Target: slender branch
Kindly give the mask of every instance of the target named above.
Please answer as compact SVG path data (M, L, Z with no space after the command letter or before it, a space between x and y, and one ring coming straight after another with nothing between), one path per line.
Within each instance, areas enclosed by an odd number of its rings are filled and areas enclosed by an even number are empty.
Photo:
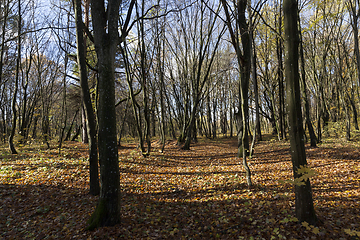
M129 15L131 14L127 14L127 18L124 25L120 39L120 41L123 41L124 39L129 33L132 28L135 24L136 23L141 20L151 20L156 19L167 16L168 14L173 13L180 12L191 6L195 4L196 1L195 1L190 4L180 9L173 9L168 11L163 14L158 15L151 17L146 17L146 16L152 9L160 7L158 6L160 5L155 5L148 9L144 15L134 20L130 25L128 29L126 29L126 28L129 23ZM134 3L132 2L136 0L132 0L131 5L130 3L131 10L132 10Z
M125 98L120 100L119 102L115 104L115 107L119 106L120 104L132 98L129 96ZM134 93L134 96L136 96L141 93L142 89L141 87L137 92Z

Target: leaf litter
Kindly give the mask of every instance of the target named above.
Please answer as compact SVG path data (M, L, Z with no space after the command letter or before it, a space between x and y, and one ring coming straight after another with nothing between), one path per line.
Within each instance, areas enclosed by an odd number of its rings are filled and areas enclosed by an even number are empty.
M248 160L252 173L253 187L247 188L241 160L235 157L237 144L235 139L224 138L216 140L203 140L194 144L190 151L183 151L173 142L168 143L163 154L155 148L146 159L138 151L135 144L128 144L119 150L119 162L122 193L121 198L121 224L111 227L103 227L90 232L84 230L87 220L95 208L98 198L88 194L89 179L86 144L70 142L60 151L56 149L45 150L38 147L24 147L18 155L9 155L3 147L0 159L0 239L6 239L359 239L360 235L360 185L359 163L360 159L357 143L335 144L326 142L317 148L307 147L307 157L309 165L315 173L311 179L315 209L320 221L319 226L312 226L305 222L299 224L294 215L294 201L293 184L286 182L292 179L292 170L288 142L261 142L256 145L254 158Z

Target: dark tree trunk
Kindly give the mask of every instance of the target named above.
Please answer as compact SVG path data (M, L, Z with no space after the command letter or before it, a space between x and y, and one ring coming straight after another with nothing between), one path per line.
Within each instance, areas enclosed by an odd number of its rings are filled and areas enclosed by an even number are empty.
M355 6L353 1L348 1L348 4L350 12L351 25L353 30L354 44L354 53L356 57L356 61L357 73L358 80L360 83L360 54L359 45L358 20L360 16L360 9L356 9L360 7L358 4L358 1L355 1Z
M68 58L67 53L65 53L64 66L63 85L63 94L62 105L60 121L60 127L58 144L59 154L60 154L62 146L63 141L63 137L64 137L67 120L66 98L66 92L67 88L66 83L66 76L67 78L66 72L67 74Z
M138 110L138 104L135 98L136 94L135 95L134 90L132 84L133 80L131 76L131 73L128 59L127 50L126 40L124 40L123 45L124 43L124 47L123 48L120 44L119 48L123 57L125 68L126 74L126 78L129 89L129 95L132 105L133 113L135 120L135 126L137 134L138 134L139 146L143 154L145 152L143 139L143 135L141 127L141 118L140 114Z
M22 121L20 125L20 129L19 132L22 137L21 142L25 142L28 136L28 132L29 132L28 128L30 125L30 117L34 110L34 105L35 99L33 99L33 104L29 103L28 102L28 94L27 92L29 84L29 76L32 64L32 56L33 56L30 52L30 56L26 64L27 64L25 80L25 84L23 84L23 93L24 91L23 97L23 101L22 118L21 116ZM27 106L30 105L30 107Z
M143 93L144 114L145 124L145 138L147 146L146 152L147 153L143 152L143 155L149 155L151 150L151 124L149 104L148 101L149 101L149 97L148 86L149 86L148 79L147 63L145 43L145 38L144 19L141 18L138 31L140 35L140 40L139 42L141 51L140 54L141 81ZM143 16L145 13L145 9L144 3L145 5L145 0L141 0L141 15ZM137 13L138 18L140 18L140 16L138 12Z
M90 181L90 195L98 195L100 192L98 164L99 160L98 159L96 125L96 121L94 111L92 105L88 83L87 69L86 62L86 48L83 30L82 12L81 5L81 0L75 0L75 13L76 29L77 51L77 60L79 67L80 82L81 88L83 107L85 113L86 119L86 123L87 135L89 138L89 159Z
M249 33L249 28L246 17L247 0L238 0L234 10L237 16L236 23L239 30L240 35L239 37L237 31L234 31L231 21L232 18L226 0L221 0L222 5L224 9L226 17L226 24L230 33L231 39L232 44L236 52L238 62L240 69L240 82L239 86L240 100L239 112L241 112L241 119L237 119L242 121L242 135L238 136L239 144L238 142L239 152L238 150L239 157L243 156L243 165L245 169L247 178L247 182L250 187L252 185L251 180L251 173L246 160L246 156L248 152L249 148L248 125L248 117L249 113L248 102L248 92L250 76L251 66L251 53L252 45ZM240 41L241 39L242 51L240 48Z
M246 153L248 153L249 147L249 140L244 139L244 143L243 144L242 139L244 135L244 127L243 123L242 112L241 111L235 113L236 123L237 134L238 140L238 157L241 158L243 154L244 148Z
M285 51L286 55L285 64L285 74L287 90L287 101L289 120L289 130L292 161L294 178L297 179L303 175L297 171L302 166L307 166L306 156L304 142L304 133L302 121L301 104L299 78L299 46L298 15L298 7L297 0L284 0L283 4L285 31ZM306 221L310 224L315 225L318 221L314 210L310 180L308 179L303 181L304 185L295 184L295 208L296 216L300 222Z
M79 111L79 108L75 113L70 125L69 129L65 137L64 141L69 141L70 137L71 137L71 133L73 129L73 126L75 122L76 117Z
M170 102L169 96L166 93L165 95L166 101L169 111L168 110L169 114L168 121L170 126L170 130L172 138L175 140L177 139L175 129L173 122L173 116L175 116L174 110Z
M211 109L210 104L210 86L208 86L207 89L206 105L207 115L207 129L206 136L209 138L213 137L212 136L212 131L211 133L212 125Z
M231 139L233 137L234 127L234 106L231 106L230 109L230 135ZM230 103L231 102L233 102L233 96L230 92L231 96L230 100L231 99Z
M317 145L317 137L314 130L313 126L311 122L310 113L310 107L309 100L307 94L306 79L305 64L304 51L302 41L300 41L300 46L299 44L300 50L300 54L301 70L302 90L304 102L306 124L309 132L310 138L310 143L311 147L316 147ZM299 27L299 34L300 40L302 37L301 32L300 19L299 17L298 21Z
M285 129L284 106L284 98L285 94L284 90L284 86L283 81L284 83L283 70L283 46L282 38L278 36L276 40L277 51L278 67L278 75L279 95L279 125L278 129L279 133L278 133L281 139L285 139L286 138ZM278 24L278 30L281 37L282 34L282 19L281 8L281 4L279 4L279 16L278 21L276 21Z
M37 128L39 117L37 114L34 119L34 121L32 133L32 138L35 139L37 138Z
M100 173L101 189L98 204L94 212L89 220L87 229L93 229L100 226L112 226L120 222L120 179L118 157L118 152L116 134L115 90L115 55L119 39L118 32L119 9L121 0L111 0L107 1L101 0L91 0L91 6L92 20L94 32L94 38L95 46L98 62L99 82L98 86L99 96L98 114L99 128L98 138L100 169Z
M197 110L197 104L195 104L199 101L196 99L194 101L194 106L192 110L190 118L189 123L186 130L185 131L185 142L183 147L181 148L184 150L189 150L192 138L193 126L194 128L195 120L196 116L195 115Z
M255 117L256 115L255 124L255 128L256 134L253 135L257 135L257 139L260 141L262 141L262 137L260 121L260 112L258 87L257 73L256 69L257 63L256 64L257 59L256 54L256 50L254 46L253 48L252 63L253 85L254 84L253 89L254 87L254 91L255 111ZM252 37L253 47L254 45L255 43L255 39L253 38Z
M197 123L198 123L197 119L198 121L198 117L195 117L195 119L192 130L192 139L196 144L198 141L197 136L198 128Z
M166 140L166 132L165 113L165 108L164 97L163 95L165 92L164 76L161 61L159 61L159 65L160 83L160 98L161 116L161 144L162 142L161 149L161 153L165 152L164 151ZM160 57L159 58L160 60Z
M121 126L119 132L118 145L118 147L121 147L121 141L125 125L126 121L127 113L129 104L128 103L129 97L128 100L126 102L125 108L124 115L121 122Z
M76 131L74 135L71 139L71 141L77 141L75 140L79 137L81 129L82 129L82 126L80 125L76 127Z
M17 50L17 54L18 54L16 62L16 63L15 84L13 93L12 106L13 119L12 123L12 127L9 138L9 147L12 154L17 154L17 152L14 145L14 138L16 129L17 115L16 102L17 98L18 86L19 79L21 58L21 29L22 24L21 1L18 1L18 40L17 45L18 43Z
M358 116L355 103L353 95L353 93L351 97L349 96L348 96L350 103L353 113L353 120L354 126L356 130L359 130L358 122L357 117Z
M351 140L351 119L349 111L348 106L346 103L345 99L343 99L344 104L344 108L346 117L346 140L349 141Z

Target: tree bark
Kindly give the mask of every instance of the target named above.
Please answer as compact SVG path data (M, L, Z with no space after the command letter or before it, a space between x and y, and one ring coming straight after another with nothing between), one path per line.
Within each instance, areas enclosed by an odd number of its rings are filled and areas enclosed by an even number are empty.
M84 38L83 27L82 13L81 4L81 0L75 0L75 14L76 30L77 52L77 59L79 70L82 100L85 114L86 118L86 124L87 134L89 138L89 159L90 181L90 195L98 195L100 192L98 164L98 159L96 127L96 120L94 112L92 105L88 83L87 69L86 62L86 47Z
M68 57L67 53L65 53L64 62L64 66L63 83L63 96L62 101L61 114L59 127L60 127L58 144L59 154L60 154L62 146L64 134L65 134L65 130L67 121L67 117L66 100L67 95L66 92L67 88L66 81L66 77L68 62ZM26 105L24 102L24 109Z
M14 138L16 129L17 115L16 103L17 97L18 87L21 58L21 30L22 22L21 24L22 19L21 6L21 1L18 1L18 31L17 54L18 54L16 62L16 63L15 84L13 93L12 106L13 119L12 123L12 127L9 138L9 147L12 154L17 154L17 152L14 145Z
M359 130L358 122L357 117L358 116L357 112L354 98L354 94L352 92L350 97L348 93L348 96L349 100L353 113L353 120L354 126L356 130Z
M353 30L354 42L354 53L356 57L356 61L357 73L358 80L360 83L360 54L359 45L358 26L358 21L360 14L360 6L356 3L358 1L355 1L355 5L354 6L353 1L348 1L350 13L351 25ZM359 8L359 9L357 9L357 5Z
M145 44L145 38L144 19L139 17L144 16L145 12L145 0L142 0L140 4L141 8L141 14L140 16L139 9L136 9L137 18L140 19L138 26L139 46L140 56L140 72L141 84L143 95L143 111L145 123L144 135L147 147L146 152L142 151L143 156L149 156L151 149L151 124L149 104L149 90L148 92L149 84L148 73L147 58L146 53L147 55Z
M116 131L115 93L115 55L119 41L118 31L119 9L121 0L111 0L107 1L101 0L91 0L91 7L92 19L94 34L94 41L98 62L99 86L98 84L99 97L98 114L99 128L98 137L101 189L98 204L94 212L89 220L87 229L90 230L100 226L112 226L120 222L120 180Z
M86 144L89 143L89 139L87 126L87 122L86 115L84 107L82 107L81 110L81 122L82 120L81 129L82 133L81 138L82 136L82 142Z
M76 117L80 109L78 109L75 113L72 120L68 131L64 139L64 141L69 141L70 137L71 137L71 133L73 129L73 126L75 122Z
M310 143L311 147L316 147L317 145L317 137L314 130L313 126L311 122L310 113L310 107L309 100L307 94L306 79L305 64L304 51L302 41L300 41L300 54L301 70L302 90L304 100L305 116L306 124L309 132L310 138ZM301 32L300 19L299 17L298 21L299 25L299 34L300 40L302 37Z
M243 165L245 169L247 178L248 185L251 186L251 173L246 161L246 156L248 153L249 148L248 125L248 92L250 76L251 66L251 49L252 47L249 32L249 27L246 18L246 9L248 1L246 0L237 0L234 12L236 12L237 20L236 18L236 23L239 29L240 35L239 37L236 31L234 31L231 21L232 18L229 10L227 2L225 0L221 0L225 12L226 18L226 24L230 33L231 41L236 53L237 58L240 69L240 82L239 87L240 99L239 114L241 111L241 116L240 120L242 121L242 131L241 135L238 135L238 156L243 158ZM240 41L241 39L242 51L240 48Z
M296 179L302 176L298 171L299 167L307 165L304 141L304 132L302 122L299 77L299 47L298 16L298 7L297 0L284 0L283 4L285 31L285 52L286 56L285 61L285 73L287 92L287 103L289 119L289 130L292 162L294 178ZM295 184L295 208L296 216L300 222L306 221L310 224L315 225L318 221L314 210L310 180L304 180L304 185Z
M278 69L277 70L278 74L279 94L279 120L278 135L281 139L285 139L286 137L285 128L284 107L284 99L285 93L284 89L283 64L283 49L282 38L280 37L282 34L282 19L281 8L281 4L279 4L279 15L278 22L276 19L276 23L278 23L278 29L280 36L277 36L276 42L277 50Z
M360 81L360 54L359 46L358 25L358 21L360 14L360 6L358 6L359 1L355 1L354 5L352 1L348 1L349 5L351 24L353 30L354 42L354 53L356 57L357 76L359 83ZM355 104L352 97L351 99L350 97L350 101L353 111L353 119L354 125L356 130L360 130L359 129L357 118L357 113Z
M252 67L253 81L254 87L253 85L254 91L255 111L256 120L255 121L255 129L256 133L257 137L259 141L262 141L262 137L260 121L260 112L258 87L257 73L256 66L257 65L256 62L256 53L255 46L254 48L253 46L252 59ZM252 41L254 47L255 42L255 40L253 36L253 33L251 33L252 37Z
M143 138L143 134L141 128L141 116L137 109L138 105L138 104L135 98L136 94L135 95L133 87L132 85L133 81L131 75L130 64L128 60L127 47L125 39L124 42L124 47L120 46L119 47L120 50L123 57L125 67L126 77L127 82L129 89L129 95L132 105L133 113L135 120L136 132L137 130L138 135L139 145L142 152L143 154L145 151Z
M71 141L77 141L75 140L79 137L81 129L82 129L82 126L80 125L76 127L76 132L75 133L71 139Z
M29 129L28 128L30 125L31 116L32 116L34 109L34 104L35 100L33 98L32 102L28 103L28 99L31 101L29 98L27 90L28 90L29 84L29 76L32 64L32 60L33 56L31 51L30 56L26 61L25 65L26 63L25 83L23 83L23 98L21 122L19 132L22 137L21 136L21 141L22 143L26 142L26 140L28 136Z

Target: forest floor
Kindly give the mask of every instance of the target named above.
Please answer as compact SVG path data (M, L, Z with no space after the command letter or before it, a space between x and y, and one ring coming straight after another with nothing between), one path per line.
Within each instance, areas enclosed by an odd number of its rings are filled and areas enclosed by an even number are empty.
M121 202L122 210L121 224L111 227L100 228L93 231L85 231L86 223L94 209L98 198L88 194L88 166L86 145L75 142L68 142L61 151L54 149L46 150L44 146L30 145L19 147L19 154L11 155L6 147L0 148L0 239L267 239L360 239L360 144L336 139L325 141L316 148L306 147L308 163L316 173L311 179L315 209L320 222L317 226L312 226L305 222L299 224L294 216L294 188L292 184L285 182L293 178L288 142L278 141L266 141L257 143L254 156L249 162L252 173L253 188L247 187L240 159L236 158L236 139L222 138L216 140L201 139L199 143L193 144L190 151L181 151L174 141L168 141L164 153L159 153L156 145L150 156L145 158L139 153L134 144L125 144L119 149L122 196Z

